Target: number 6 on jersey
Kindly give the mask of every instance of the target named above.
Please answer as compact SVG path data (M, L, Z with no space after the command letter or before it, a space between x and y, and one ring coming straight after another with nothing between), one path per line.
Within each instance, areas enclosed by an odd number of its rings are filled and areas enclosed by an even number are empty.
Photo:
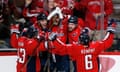
M85 66L86 70L89 70L93 68L92 55L85 55Z

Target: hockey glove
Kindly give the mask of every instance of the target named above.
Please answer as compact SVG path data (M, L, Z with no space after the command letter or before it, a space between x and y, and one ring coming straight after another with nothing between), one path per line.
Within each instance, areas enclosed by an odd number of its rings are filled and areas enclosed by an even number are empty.
M115 33L115 24L114 19L111 19L109 23L108 22L107 32Z
M56 39L57 35L56 33L52 32L48 37L48 39L52 41Z
M20 34L18 33L20 33L19 28L19 24L15 24L11 25L11 30L10 28L11 34L14 33Z

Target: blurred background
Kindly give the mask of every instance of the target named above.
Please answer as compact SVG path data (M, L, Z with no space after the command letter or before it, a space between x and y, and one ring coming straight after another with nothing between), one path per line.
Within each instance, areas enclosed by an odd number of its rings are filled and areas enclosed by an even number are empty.
M113 47L112 47L107 51L113 51L114 49L119 50L120 50L120 0L112 0L114 5L114 10L111 16L109 17L115 19L116 23L117 23L116 30L116 38L115 36Z
M10 32L9 27L10 29L10 24L14 24L18 22L24 22L24 19L22 19L22 15L21 14L22 10L24 7L25 2L24 0L0 0L1 10L2 9L5 11L2 13L3 15L4 16L0 15L0 46L4 48L9 47L11 47L9 43L10 36ZM106 51L111 51L115 50L116 51L120 51L120 0L111 0L113 1L114 9L113 13L110 15L110 20L112 17L115 21L117 25L116 28L116 33L113 46L109 49ZM9 4L7 5L1 4L3 1L5 2L9 2ZM4 44L7 46L2 46ZM1 22L2 20L3 22ZM3 20L4 18L4 21Z

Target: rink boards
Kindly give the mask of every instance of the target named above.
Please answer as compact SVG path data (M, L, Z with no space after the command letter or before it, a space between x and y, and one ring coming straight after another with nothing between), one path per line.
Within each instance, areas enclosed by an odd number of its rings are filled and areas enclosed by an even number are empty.
M100 61L100 69L101 71L99 72L119 72L120 70L119 66L120 68L120 52L104 52L99 55ZM16 69L17 61L16 63L17 59L17 50L14 49L10 50L12 49L8 50L10 49L1 50L0 48L0 72L16 72L17 70Z

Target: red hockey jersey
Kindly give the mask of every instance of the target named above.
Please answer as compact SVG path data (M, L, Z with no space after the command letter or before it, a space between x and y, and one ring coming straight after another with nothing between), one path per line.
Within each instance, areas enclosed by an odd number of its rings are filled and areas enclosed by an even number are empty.
M87 48L82 45L75 44L71 45L73 44L67 45L65 44L60 42L59 40L55 41L54 42L54 46L53 53L66 55L67 53L70 57L74 57L76 62L77 72L98 72L98 65L97 58L101 51L102 51L108 48L112 45L113 39L113 34L107 33L107 35L103 41L93 42L91 42Z
M78 25L73 31L69 32L68 33L68 39L70 44L73 44L78 43L80 34L81 34L81 32L84 27L84 21L80 18L78 18Z
M35 61L34 60L35 65L34 63L35 67L32 68L35 70L31 70L35 72L40 72L40 67L41 69L40 64L40 60L38 54L39 51L43 51L46 50L44 45L45 44L41 42L40 44L37 39L33 38L29 38L22 36L18 37L16 33L13 33L11 36L11 43L12 47L19 49L18 50L18 56L17 65L16 69L17 67L17 72L22 72L20 71L24 72L28 72L26 71L31 69L28 68L31 67L27 64L30 63L30 59L31 61L30 57L33 58L30 56L33 56Z

